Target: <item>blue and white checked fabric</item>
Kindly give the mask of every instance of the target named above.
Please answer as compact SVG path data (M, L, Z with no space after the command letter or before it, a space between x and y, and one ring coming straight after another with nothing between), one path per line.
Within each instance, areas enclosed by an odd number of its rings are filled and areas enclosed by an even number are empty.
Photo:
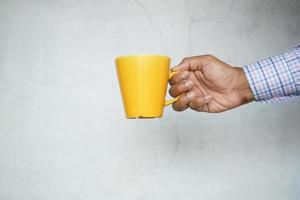
M254 96L255 100L260 102L275 103L279 101L289 99L300 96L300 43L299 45L288 51L279 55L261 60L249 65L244 66L243 69L245 73L249 83L251 89Z

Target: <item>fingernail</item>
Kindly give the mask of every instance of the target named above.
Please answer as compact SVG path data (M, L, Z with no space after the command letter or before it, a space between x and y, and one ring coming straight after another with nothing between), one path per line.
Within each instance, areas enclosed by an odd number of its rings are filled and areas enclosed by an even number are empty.
M189 72L188 71L184 71L181 76L182 79L186 79L189 75Z
M192 87L194 83L192 83L194 82L190 80L184 83L187 88L188 88Z
M211 100L212 96L211 95L207 95L204 97L205 103L207 103Z
M193 91L186 93L186 97L189 99L191 99L195 97L196 95L197 94Z

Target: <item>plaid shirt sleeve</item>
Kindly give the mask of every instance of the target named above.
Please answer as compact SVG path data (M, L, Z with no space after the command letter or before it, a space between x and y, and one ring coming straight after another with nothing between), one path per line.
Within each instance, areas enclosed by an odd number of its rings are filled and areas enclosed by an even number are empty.
M253 94L256 101L270 103L275 103L279 101L289 99L300 96L300 43L299 45L288 51L279 55L261 60L249 65L244 66L243 69L245 73L249 83L251 89Z

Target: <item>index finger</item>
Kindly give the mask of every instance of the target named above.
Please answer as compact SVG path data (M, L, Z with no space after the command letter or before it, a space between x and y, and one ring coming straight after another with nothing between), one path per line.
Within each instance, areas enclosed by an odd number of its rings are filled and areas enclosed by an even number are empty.
M174 75L169 81L170 85L173 85L187 79L188 78L190 73L189 72L184 70L185 71L181 71Z
M197 56L185 58L180 62L180 64L172 68L172 71L176 71L189 70L193 71L196 70L202 70L202 67L208 64L213 58L214 60L214 56L208 55L199 55L201 56Z

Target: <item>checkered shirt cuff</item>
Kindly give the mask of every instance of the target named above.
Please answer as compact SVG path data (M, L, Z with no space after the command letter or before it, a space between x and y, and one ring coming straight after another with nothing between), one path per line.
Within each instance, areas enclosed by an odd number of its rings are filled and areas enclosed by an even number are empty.
M245 73L247 78L253 94L256 101L265 102L270 102L272 103L291 98L296 97L300 95L300 43L299 45L288 51L279 55L261 60L249 65L244 66L243 69Z

